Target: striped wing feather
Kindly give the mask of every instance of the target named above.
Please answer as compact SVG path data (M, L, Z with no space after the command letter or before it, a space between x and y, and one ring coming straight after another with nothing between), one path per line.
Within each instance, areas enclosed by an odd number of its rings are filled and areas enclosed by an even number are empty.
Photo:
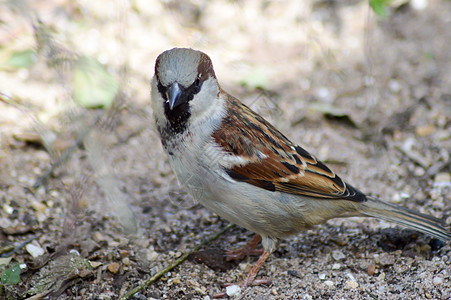
M365 195L346 183L324 164L302 148L295 145L269 123L235 98L228 96L228 113L221 126L214 134L214 139L230 155L245 158L245 162L226 169L229 176L235 180L248 183L261 188L272 191L278 191L293 194L328 199L346 199L359 202L366 201Z

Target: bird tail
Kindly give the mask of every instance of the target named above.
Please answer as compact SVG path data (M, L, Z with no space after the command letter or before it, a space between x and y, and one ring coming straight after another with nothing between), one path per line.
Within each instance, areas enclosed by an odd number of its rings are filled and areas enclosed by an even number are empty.
M365 216L373 217L389 221L412 228L435 237L441 240L447 241L451 240L451 232L443 226L445 226L443 221L434 217L422 214L412 210L403 207L388 203L382 201L372 197L367 197L368 201L361 203L361 208Z

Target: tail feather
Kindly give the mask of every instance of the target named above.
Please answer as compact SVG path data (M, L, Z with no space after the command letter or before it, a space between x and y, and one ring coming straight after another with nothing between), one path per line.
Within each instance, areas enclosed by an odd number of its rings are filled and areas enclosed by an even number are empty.
M419 231L430 235L442 240L448 241L451 240L451 232L443 226L445 226L441 220L431 216L425 215L415 211L399 206L381 201L376 198L368 197L368 201L361 203L361 207L363 211L364 215L398 223L398 224L413 228Z

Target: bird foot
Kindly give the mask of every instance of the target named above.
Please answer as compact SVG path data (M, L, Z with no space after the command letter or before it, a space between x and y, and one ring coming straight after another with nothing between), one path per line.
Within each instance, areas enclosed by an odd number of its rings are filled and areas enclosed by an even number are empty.
M246 288L247 286L252 285L270 284L272 280L263 278L261 279L256 279L257 272L259 271L263 264L272 252L265 250L252 268L247 275L244 280L237 284L228 284L229 288L233 285L238 285L239 289L232 291L229 289L225 292L214 295L213 294L213 298L221 298L226 296L230 296L238 293Z
M261 249L254 249L258 243L261 239L260 235L256 235L250 239L247 243L246 245L239 249L226 251L226 259L227 261L236 260L240 260L248 256L254 255L255 256L259 256L263 254L263 250Z

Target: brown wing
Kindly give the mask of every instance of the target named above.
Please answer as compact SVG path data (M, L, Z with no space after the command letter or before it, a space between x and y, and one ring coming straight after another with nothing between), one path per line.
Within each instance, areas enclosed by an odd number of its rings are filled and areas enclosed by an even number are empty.
M366 201L365 195L351 186L347 184L325 165L301 147L295 145L263 118L233 97L223 94L222 95L229 98L227 102L229 113L222 123L220 128L213 136L216 142L220 145L232 156L239 156L245 158L244 162L225 169L229 176L235 180L245 182L272 191L278 191L293 194L328 199L346 199L358 202Z

